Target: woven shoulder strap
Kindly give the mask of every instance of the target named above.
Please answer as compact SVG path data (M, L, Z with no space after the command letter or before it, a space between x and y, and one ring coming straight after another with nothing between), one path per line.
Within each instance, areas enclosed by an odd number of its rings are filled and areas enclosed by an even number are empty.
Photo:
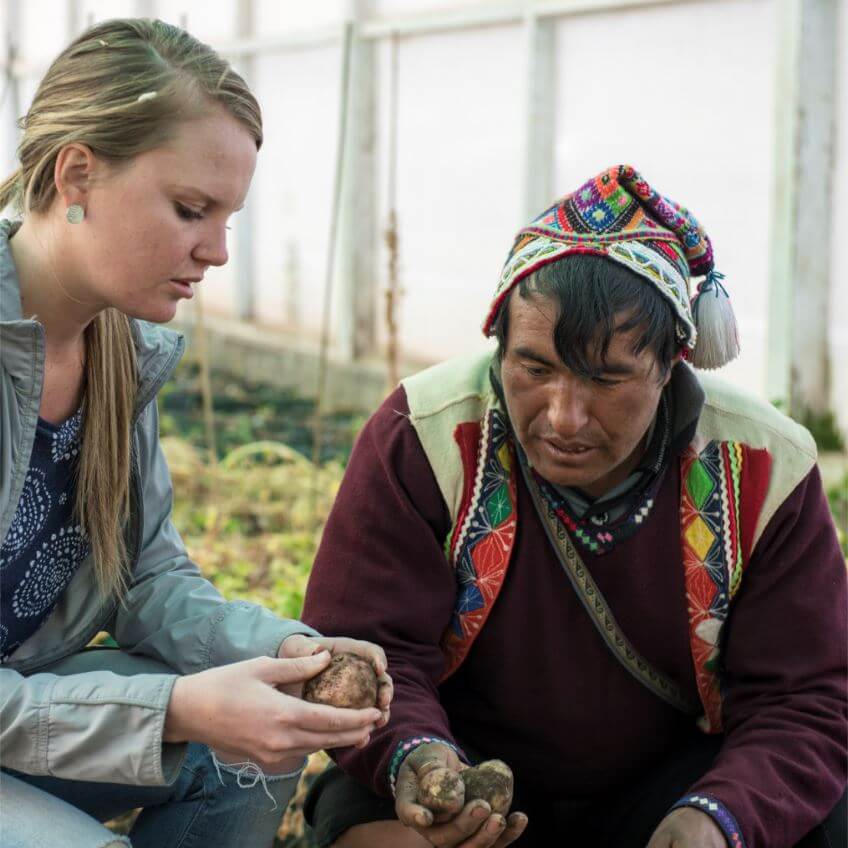
M621 630L611 610L571 541L565 528L553 509L547 503L535 479L528 469L524 460L520 457L519 464L537 513L562 566L580 601L589 614L590 619L604 640L613 655L631 675L647 688L669 704L688 715L697 716L701 714L701 706L683 693L675 683L639 654Z

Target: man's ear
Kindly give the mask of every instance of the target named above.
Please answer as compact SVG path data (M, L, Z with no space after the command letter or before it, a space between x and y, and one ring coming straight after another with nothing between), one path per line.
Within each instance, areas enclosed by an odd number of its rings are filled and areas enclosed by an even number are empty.
M662 384L663 388L667 385L671 378L673 370L678 363L682 360L683 356L682 350L679 350L675 356L670 360L669 367L664 377Z
M73 204L79 204L85 209L91 185L92 177L98 165L97 159L89 147L81 143L72 143L65 146L59 151L54 168L54 180L58 196L62 199L62 205L66 209Z

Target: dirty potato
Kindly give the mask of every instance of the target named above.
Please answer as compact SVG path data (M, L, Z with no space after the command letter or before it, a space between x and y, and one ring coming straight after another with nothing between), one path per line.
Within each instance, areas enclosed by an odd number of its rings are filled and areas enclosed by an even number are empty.
M512 802L513 790L513 773L507 764L500 760L489 760L462 772L462 778L465 785L465 803L478 799L488 802L493 812L498 813L505 816L509 811Z
M358 709L376 706L378 685L375 671L369 662L348 652L334 655L329 666L305 684L302 697L307 701L336 707Z
M461 776L451 769L445 768L437 768L430 771L419 780L418 793L418 802L435 813L455 813L462 809L464 803L465 787Z

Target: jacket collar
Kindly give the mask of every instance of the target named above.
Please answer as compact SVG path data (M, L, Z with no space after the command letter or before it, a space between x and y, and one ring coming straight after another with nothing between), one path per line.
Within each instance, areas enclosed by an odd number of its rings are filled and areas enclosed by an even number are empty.
M0 361L13 376L25 379L32 374L33 334L44 333L37 320L23 318L21 311L20 286L9 243L22 222L0 219L0 337ZM139 375L137 412L144 408L171 373L182 355L184 344L182 334L149 322L131 319L136 349Z
M4 219L0 219L0 322L18 321L22 319L19 285L17 274L9 247L9 240L20 226L21 222Z

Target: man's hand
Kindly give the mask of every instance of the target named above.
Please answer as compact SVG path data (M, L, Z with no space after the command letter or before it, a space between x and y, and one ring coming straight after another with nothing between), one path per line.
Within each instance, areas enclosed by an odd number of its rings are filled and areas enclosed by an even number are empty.
M307 657L325 650L334 655L340 653L350 653L361 657L369 662L375 670L378 684L377 707L382 715L376 727L383 727L388 723L390 715L390 706L393 695L393 684L391 678L387 673L387 660L383 649L371 642L343 637L311 637L301 634L296 634L284 640L278 651L278 657L283 658ZM303 683L283 689L286 693L301 698Z
M522 813L511 813L507 819L498 814L493 814L488 804L480 800L471 801L463 807L436 816L417 802L419 780L435 768L448 768L459 773L468 767L461 762L454 749L440 743L429 743L418 747L406 757L398 773L395 810L400 821L420 834L433 845L442 848L502 848L518 838L527 826L527 817Z
M663 819L652 836L647 848L727 848L727 842L720 828L709 815L697 809L685 807L674 810Z
M219 752L228 761L249 759L270 773L286 773L299 766L304 756L317 750L366 744L382 714L375 708L354 710L307 703L282 691L291 686L299 686L328 666L332 657L326 650L319 654L291 659L263 657L222 666L176 679L167 710L163 738L167 742L193 741L205 744Z

